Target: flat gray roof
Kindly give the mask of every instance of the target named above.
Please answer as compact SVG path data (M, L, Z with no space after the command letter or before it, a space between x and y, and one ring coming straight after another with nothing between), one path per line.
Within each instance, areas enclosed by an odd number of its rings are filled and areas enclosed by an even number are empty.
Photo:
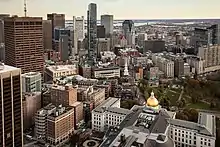
M210 136L214 136L214 137L216 136L215 129L216 131L215 126L215 116L208 114L203 113L199 113L198 122L198 123L188 121L177 119L168 119L168 122L172 125L177 126L188 129L193 130L199 131L198 132L198 133Z
M97 112L101 112L105 111L106 108L110 107L119 100L119 98L115 98L111 97L109 98L101 103L101 104L96 107L93 111Z
M145 107L135 106L134 108L133 106L132 112L128 114L125 118L120 124L117 128L113 127L110 127L106 133L105 137L106 137L100 146L101 147L106 147L110 145L116 138L124 128L130 129L133 130L138 130L147 134L153 133L160 134L158 133L163 133L166 131L167 127L169 124L167 121L168 118L172 118L171 117L166 110L162 109L161 110L156 116L155 120L152 123L149 129L145 128L141 126L138 127L134 125L138 119L139 115L142 113L147 113L145 112L144 111ZM146 136L145 137L147 140Z
M132 111L127 109L114 107L108 107L106 110L106 111L114 113L123 114L121 115L126 115L132 112Z
M2 63L0 63L0 74L6 72L17 70L22 70L20 68L12 67L14 66L5 65ZM1 66L1 64L2 64L2 65Z

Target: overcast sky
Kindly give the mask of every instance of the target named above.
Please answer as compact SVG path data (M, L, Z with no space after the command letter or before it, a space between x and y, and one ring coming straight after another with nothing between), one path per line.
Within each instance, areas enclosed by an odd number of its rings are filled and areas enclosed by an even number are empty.
M101 14L113 14L115 19L157 19L180 18L220 18L220 0L183 0L185 1L179 0L92 0L94 1L88 0L27 0L28 6L28 16L42 16L45 18L46 14L51 12L62 13L66 14L66 19L71 19L73 15L78 16L86 15L87 8L89 3L93 2L97 3L98 9L98 19ZM23 15L23 0L0 0L0 13L7 13L19 15Z

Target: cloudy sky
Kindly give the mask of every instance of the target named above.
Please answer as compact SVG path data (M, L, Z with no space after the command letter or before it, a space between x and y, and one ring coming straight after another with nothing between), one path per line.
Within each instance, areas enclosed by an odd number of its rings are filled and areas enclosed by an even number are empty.
M66 14L67 19L71 19L73 15L78 16L82 15L86 16L86 11L89 3L93 2L97 3L98 7L98 15L103 14L113 14L115 19L157 19L180 18L220 18L220 13L219 9L220 5L220 0L183 0L185 1L179 0L92 0L94 1L88 0L27 0L28 6L28 16L42 16L45 18L46 14L51 12L62 13ZM23 0L0 0L0 13L7 13L19 15L23 15Z

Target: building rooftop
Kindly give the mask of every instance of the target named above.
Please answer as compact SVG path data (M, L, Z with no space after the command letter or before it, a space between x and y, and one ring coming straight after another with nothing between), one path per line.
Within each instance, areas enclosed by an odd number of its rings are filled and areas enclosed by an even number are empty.
M56 108L51 114L48 115L55 118L64 114L74 108L69 106L70 107L64 107L61 105L60 105L57 107Z
M104 109L108 112L115 113L123 115L126 115L132 112L132 111L127 109L114 107L109 107L106 109Z
M66 72L74 70L78 70L77 69L75 65L53 65L55 66L51 66L45 67L48 69L53 72Z
M16 70L22 70L20 68L12 67L14 66L5 65L5 64L0 62L0 74L6 72L8 72Z
M81 102L77 102L79 101L75 102L72 106L75 107L83 103Z
M150 138L150 133L157 134L164 134L169 124L166 119L173 117L173 115L167 113L169 112L164 109L160 109L162 110L158 112L154 112L151 109L152 113L146 112L147 107L140 106L136 106L131 109L132 111L131 113L127 115L123 121L121 122L119 126L110 127L106 133L104 140L100 146L101 147L113 146L117 146L122 143L119 140L121 135L125 135L126 137L126 142L122 146L126 147L131 146L135 143L140 144L146 144L147 141L147 146L152 147L159 147L159 145L165 145L162 147L173 147L173 142L166 135L161 141L156 138L158 137L152 137ZM156 135L151 135L152 136L158 136Z
M65 90L69 90L73 88L72 85L66 84L65 86L61 85L55 85L57 84L54 85L50 88L64 91Z
M61 77L56 78L56 81L60 84L72 84L72 79L74 78L78 81L90 81L94 82L97 81L98 83L98 80L96 79L91 79L85 78L79 75L75 75L71 76Z
M110 98L112 97L109 98L101 103L100 105L96 107L93 111L102 113L103 112L104 112L106 108L110 107L115 103L121 99L117 98Z
M188 121L177 119L167 119L167 123L168 122L172 125L178 126L179 127L186 128L188 129L197 131L198 133L210 136L214 136L215 138L216 134L215 121L215 116L213 115L202 113L200 113L198 119L198 123L196 123Z
M121 68L117 66L109 66L107 67L98 67L94 69L94 71L98 71L107 70L116 70Z
M26 78L30 77L33 77L37 75L41 75L41 73L37 72L28 72L30 73L26 73L22 74L22 77L28 77Z

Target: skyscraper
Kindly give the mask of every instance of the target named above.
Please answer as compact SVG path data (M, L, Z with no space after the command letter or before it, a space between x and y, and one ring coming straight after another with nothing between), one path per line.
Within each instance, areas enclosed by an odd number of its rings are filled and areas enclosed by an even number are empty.
M95 3L90 3L88 8L87 15L87 28L88 44L88 59L90 64L92 65L96 62L97 54L97 43L96 45L97 39L97 7Z
M50 20L43 20L43 36L44 48L45 50L50 49L52 49L52 21Z
M81 41L83 41L83 40L85 37L85 27L84 20L84 16L78 17L73 16L73 46L74 50L72 55L74 56L74 55L78 54L78 43L79 39Z
M4 43L4 18L6 17L10 17L10 15L8 14L0 14L0 44L3 43Z
M1 92L0 99L0 129L0 146L3 147L23 147L23 127L22 116L22 112L21 85L21 70L18 68L13 67L1 64L0 67L0 78L1 76L0 85Z
M134 22L131 20L125 20L122 25L123 31L123 33L128 43L128 45L135 45L135 35Z
M54 29L57 28L65 28L65 14L61 14L54 13L50 14L47 14L47 20L51 20L52 24L52 39L54 39ZM54 49L55 46L53 40L52 41L52 48Z
M212 25L212 26L208 28L208 30L210 34L209 38L208 38L210 43L214 45L217 45L215 44L220 45L220 24L214 24L216 25Z
M85 28L84 21L84 16L78 17L73 16L73 28L76 32L77 38L77 42L79 40L83 40L85 37L85 30L84 32Z
M63 61L67 61L69 58L69 36L65 35L61 35L60 37L59 44L60 60Z
M107 37L112 34L113 34L113 15L101 15L101 26L102 24L105 28L105 33Z
M14 16L16 17L11 17L5 18L4 22L5 48L5 60L6 64L12 66L17 67L22 69L22 73L33 72L39 72L43 73L43 67L44 63L43 54L43 35L42 22L42 18L38 17L20 17Z

